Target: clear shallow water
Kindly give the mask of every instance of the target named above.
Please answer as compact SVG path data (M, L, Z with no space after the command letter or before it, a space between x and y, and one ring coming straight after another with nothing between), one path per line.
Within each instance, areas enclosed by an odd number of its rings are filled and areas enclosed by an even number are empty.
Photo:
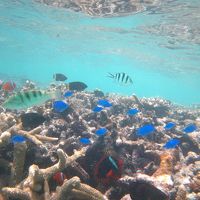
M43 86L47 86L52 80L52 74L56 72L60 72L65 74L69 77L68 81L82 81L87 83L89 87L88 90L98 88L106 92L114 92L128 95L135 93L140 97L144 96L147 97L160 96L181 104L188 105L200 103L200 40L198 37L200 28L198 23L200 6L200 1L167 1L161 4L159 8L153 8L142 13L130 16L113 18L92 18L79 13L70 12L64 9L58 9L35 3L29 0L0 0L0 79L10 78L22 80L27 78L37 82ZM134 84L127 87L121 86L106 77L107 72L125 72L132 76Z

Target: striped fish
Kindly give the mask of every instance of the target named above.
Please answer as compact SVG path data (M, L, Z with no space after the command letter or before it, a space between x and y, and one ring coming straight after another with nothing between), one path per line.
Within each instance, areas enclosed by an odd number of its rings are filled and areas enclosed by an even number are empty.
M109 77L113 79L119 83L122 84L126 85L130 84L134 83L133 82L130 76L123 72L114 74L109 73L108 76Z
M41 105L42 104L46 101L50 99L55 98L58 96L57 91L51 92L42 91L38 90L31 90L33 91L19 92L17 93L6 100L2 105L3 108L14 110L13 109L19 110L22 109L26 109L33 106L37 105Z

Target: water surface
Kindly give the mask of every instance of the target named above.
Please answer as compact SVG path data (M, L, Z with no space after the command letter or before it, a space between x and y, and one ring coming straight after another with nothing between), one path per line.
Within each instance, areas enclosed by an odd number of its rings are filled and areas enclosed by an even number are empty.
M181 0L173 1L165 1L161 3L159 7L149 9L141 13L129 16L110 18L95 18L60 8L49 7L30 0L0 0L0 79L14 79L18 80L30 79L37 82L42 86L47 86L52 80L52 74L56 72L64 73L69 77L68 81L83 81L89 85L88 91L98 88L106 92L113 92L128 95L134 93L141 97L148 97L159 96L180 104L188 105L200 103L200 35L199 37L200 26L199 22L200 16L200 1L195 0L185 1ZM125 72L131 76L133 80L133 85L125 87L117 84L105 76L108 72Z

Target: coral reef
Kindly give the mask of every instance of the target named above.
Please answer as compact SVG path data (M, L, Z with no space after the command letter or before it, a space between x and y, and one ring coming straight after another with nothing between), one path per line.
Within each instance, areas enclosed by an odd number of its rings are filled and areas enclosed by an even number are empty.
M39 112L48 119L43 124L31 130L25 130L19 120L20 116L24 111L1 110L0 116L2 120L0 132L0 199L7 200L69 200L89 199L100 200L121 200L130 199L137 200L161 200L200 199L200 183L199 128L192 133L186 134L182 132L184 126L190 123L199 123L200 109L188 110L174 105L168 101L156 98L146 98L138 99L135 95L128 97L111 94L106 95L100 91L96 92L74 92L73 96L67 99L70 108L62 113L55 112L52 108L52 99L43 105L30 108L27 112ZM153 133L142 138L136 134L138 128L147 123L153 124L156 129ZM100 98L107 99L112 103L112 107L106 108L96 114L92 110ZM166 149L162 146L171 138L178 138L182 142L178 147L171 149ZM57 173L63 173L66 178L62 185L58 185L53 177ZM17 143L12 143L12 138L15 134L25 137L25 141ZM164 130L164 125L171 121L176 122L176 127L170 130ZM128 116L127 111L131 108L136 108L140 111L135 116ZM104 126L107 130L106 135L99 136L94 132ZM90 138L91 144L86 144L79 142L82 137ZM106 174L100 173L104 178L97 178L98 170L106 170ZM107 167L102 164L106 159L113 164ZM63 93L66 89L66 85L58 85ZM113 178L108 179L112 174L118 170L118 174Z

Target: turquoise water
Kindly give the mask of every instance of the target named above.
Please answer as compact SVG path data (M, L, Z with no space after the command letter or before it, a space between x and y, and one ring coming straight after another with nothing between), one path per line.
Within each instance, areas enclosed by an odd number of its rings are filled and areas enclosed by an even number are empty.
M138 14L124 17L108 18L94 18L78 13L59 8L54 8L39 4L29 0L0 0L0 79L10 79L19 80L30 79L36 82L42 86L48 86L52 81L52 75L56 72L63 73L68 76L68 81L83 81L89 86L87 90L92 90L98 88L106 92L111 92L129 95L134 93L140 97L150 97L159 96L170 100L179 104L188 105L200 103L200 39L198 38L200 1L165 1L159 8L145 11ZM129 86L121 86L106 77L107 72L125 72L131 76L133 80L133 85Z

